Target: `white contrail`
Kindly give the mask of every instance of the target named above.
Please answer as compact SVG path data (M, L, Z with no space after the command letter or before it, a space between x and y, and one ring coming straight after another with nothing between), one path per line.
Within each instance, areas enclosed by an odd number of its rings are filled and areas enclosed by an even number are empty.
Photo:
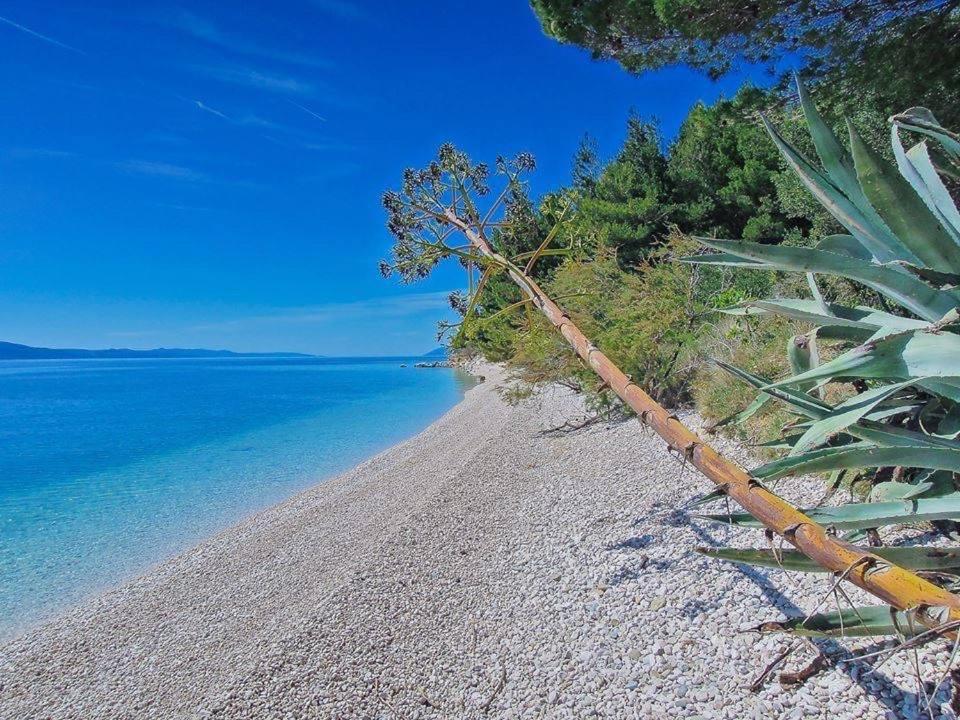
M30 35L49 43L83 55L87 54L83 51L35 31L0 15L0 21Z
M199 100L194 100L195 105L200 109L207 112L224 119L230 121L232 121L230 117L223 113L205 104Z
M290 103L317 119L321 121L326 122L327 119L306 107L292 100L287 99Z

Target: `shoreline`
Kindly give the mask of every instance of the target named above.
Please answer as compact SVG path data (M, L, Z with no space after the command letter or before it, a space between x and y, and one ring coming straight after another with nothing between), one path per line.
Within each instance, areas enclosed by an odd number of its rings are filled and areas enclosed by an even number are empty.
M916 694L907 657L897 657L868 677L860 663L843 663L787 693L772 683L755 695L744 688L786 644L782 637L738 634L744 626L811 609L824 594L823 577L784 575L710 561L694 553L694 546L715 543L757 544L755 533L695 523L676 509L706 489L704 483L631 422L594 425L577 433L543 434L582 410L576 397L552 389L519 406L506 405L496 390L505 377L501 367L481 366L487 380L468 390L460 402L418 435L231 527L130 581L0 647L0 718L296 718L743 717L916 717ZM818 483L799 481L789 491L793 498L816 494ZM726 440L712 440L719 448L743 460L743 451ZM946 658L932 651L921 656L926 664Z
M0 539L0 646L128 582L244 520L322 482L335 477L417 435L460 401L473 382L467 374L450 370L432 375L395 369L398 363L377 361L369 371L349 360L333 373L315 373L317 377L353 377L370 380L371 386L344 399L338 393L325 399L313 386L337 385L339 381L300 384L268 362L269 387L279 382L294 400L280 400L266 411L240 414L242 401L209 411L194 405L168 423L152 401L144 423L134 411L104 423L81 412L74 413L61 449L70 454L66 464L47 457L43 448L54 448L51 432L40 429L32 442L17 439L7 448L11 485L0 496L0 524L11 530ZM201 383L251 372L246 358L236 372L201 371ZM68 393L85 391L84 375L71 369ZM209 414L216 416L211 430L192 421ZM34 361L23 362L28 378L41 371ZM141 361L109 361L130 370ZM161 378L153 368L136 378ZM157 421L166 426L144 431ZM167 365L166 358L150 362ZM124 375L113 370L112 379Z

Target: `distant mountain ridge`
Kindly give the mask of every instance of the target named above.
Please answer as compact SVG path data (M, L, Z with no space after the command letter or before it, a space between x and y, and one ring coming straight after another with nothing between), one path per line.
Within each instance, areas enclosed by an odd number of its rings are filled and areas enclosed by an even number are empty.
M123 348L96 350L64 348L51 348L35 347L14 343L0 341L0 360L7 359L69 359L102 358L124 359L130 358L198 358L235 357L261 357L265 358L300 357L318 357L301 353L242 353L225 350L162 348L147 350L135 350Z
M441 357L446 358L448 355L447 349L444 347L439 347L424 354L423 357Z

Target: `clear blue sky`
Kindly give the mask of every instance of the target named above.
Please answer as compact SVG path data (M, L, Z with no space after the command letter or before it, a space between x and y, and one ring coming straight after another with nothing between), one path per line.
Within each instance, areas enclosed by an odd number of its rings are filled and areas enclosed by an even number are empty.
M636 78L545 37L524 0L440 1L285 0L281 2L126 2L102 0L0 0L0 339L56 347L222 347L244 351L288 350L335 355L419 353L433 348L436 321L447 314L445 296L464 282L454 264L420 285L406 287L381 279L375 266L391 245L378 199L385 188L396 186L403 167L424 164L441 141L452 140L480 160L527 149L538 157L535 192L568 182L571 157L582 134L589 130L608 156L617 150L630 108L660 119L669 138L693 102L732 94L744 76L731 77L718 84L682 68Z

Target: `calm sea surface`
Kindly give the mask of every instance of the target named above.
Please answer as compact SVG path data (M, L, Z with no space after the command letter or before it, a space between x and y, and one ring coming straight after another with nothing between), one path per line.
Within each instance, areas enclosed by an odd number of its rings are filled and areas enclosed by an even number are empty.
M412 368L413 359L259 359L0 361L0 640L8 636L191 545L203 537L417 433L457 402L472 381L456 370Z

